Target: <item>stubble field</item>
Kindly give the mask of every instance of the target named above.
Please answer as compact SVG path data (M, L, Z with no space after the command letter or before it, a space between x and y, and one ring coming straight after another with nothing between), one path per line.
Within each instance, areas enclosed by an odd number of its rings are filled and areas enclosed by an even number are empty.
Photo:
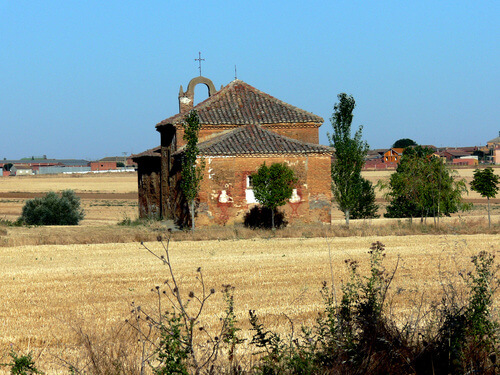
M139 232L132 232L123 244L123 231L132 230L115 225L126 217L134 219L137 214L137 177L135 173L112 175L0 178L0 218L15 220L19 215L25 200L52 190L57 191L72 189L80 196L87 215L81 226L75 227L22 228L0 227L0 274L2 278L0 323L2 328L0 351L3 355L0 361L5 363L11 346L20 352L32 351L41 369L50 374L65 373L63 361L78 362L82 355L82 334L103 345L117 340L115 331L126 332L131 301L153 312L157 303L150 289L167 279L167 269L141 246ZM381 236L368 231L361 237L332 237L331 232L325 232L325 238L309 238L307 230L297 230L294 238L270 238L238 239L237 230L228 229L231 239L223 241L171 241L170 248L172 262L183 293L200 291L195 279L197 267L202 267L207 287L217 291L208 304L200 321L205 327L216 328L224 308L220 291L224 283L235 286L235 310L244 336L249 338L248 309L255 309L267 327L286 332L291 328L285 315L295 323L295 329L302 324L311 324L323 307L319 293L322 281L333 282L339 295L341 280L346 280L347 272L344 259L360 260L362 270L366 271L368 263L367 252L372 242L381 241L387 248L386 267L390 270L400 261L393 285L393 311L403 320L415 314L422 300L426 309L431 301L439 299L443 286L451 282L459 288L463 283L457 273L470 268L470 257L483 250L497 254L500 250L500 237L497 233L466 235L390 235L387 230ZM480 208L468 214L472 221L485 215L484 201L472 194L469 199L478 200ZM388 172L366 172L365 177L374 181L388 176ZM145 242L154 251L162 251L160 242ZM160 235L166 232L161 226L153 229ZM341 214L337 211L334 216L340 223ZM105 237L112 241L101 241Z
M391 295L394 312L403 320L417 313L422 300L426 308L442 294L442 286L452 282L460 289L461 281L457 272L470 269L470 256L482 250L496 253L500 248L499 235L443 236L399 236L350 238L278 239L262 239L231 241L184 241L170 243L170 256L184 297L192 290L199 296L200 289L195 280L197 266L201 266L207 287L217 290L200 319L202 326L215 330L225 308L220 291L224 283L235 286L235 313L241 327L243 337L249 338L248 309L254 309L268 327L284 333L291 328L285 315L298 327L302 324L312 324L323 306L319 293L322 281L331 281L330 263L333 268L333 279L339 293L339 286L347 276L344 259L360 260L362 270L366 271L368 264L367 252L372 242L379 240L386 245L387 255L385 262L388 270L393 269L400 257ZM156 302L151 289L162 284L168 275L166 267L137 243L120 244L24 246L1 248L0 264L2 279L1 298L3 306L0 316L2 328L2 347L6 355L10 345L23 352L30 350L37 356L41 367L50 374L62 370L62 358L75 364L82 353L80 332L99 343L112 342L117 328L127 329L124 320L130 317L130 303L134 302L151 312L155 311ZM153 251L162 252L161 242L145 243Z

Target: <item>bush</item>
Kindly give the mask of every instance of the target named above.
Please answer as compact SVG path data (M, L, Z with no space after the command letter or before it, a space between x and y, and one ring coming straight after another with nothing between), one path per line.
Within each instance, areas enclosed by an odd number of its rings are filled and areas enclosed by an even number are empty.
M272 210L266 207L260 206L255 206L251 209L245 214L244 221L244 226L253 229L272 229ZM288 223L285 219L284 213L276 210L274 217L274 226L279 229L285 227Z
M24 355L18 355L15 351L11 349L10 356L13 362L6 364L1 364L4 366L10 367L10 373L14 375L25 375L44 374L35 367L35 363L32 357L31 353Z
M84 217L84 213L80 206L80 200L72 190L64 190L60 196L53 192L50 192L42 198L37 198L27 201L23 208L19 221L29 225L77 225Z

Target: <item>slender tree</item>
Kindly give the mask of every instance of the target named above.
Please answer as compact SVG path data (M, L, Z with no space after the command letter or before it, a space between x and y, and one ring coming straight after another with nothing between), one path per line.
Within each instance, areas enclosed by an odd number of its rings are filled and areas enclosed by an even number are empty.
M362 135L362 126L359 127L351 139L351 128L353 117L353 111L355 107L355 101L353 97L344 93L338 95L339 102L334 105L334 112L331 118L333 130L333 134L328 134L331 146L335 148L335 159L332 165L331 173L332 179L332 190L336 201L340 209L344 212L347 226L349 223L350 214L356 206L363 187L361 183L361 170L365 162L365 157L368 150L368 144L361 139Z
M181 181L181 188L188 203L191 221L191 228L193 232L195 228L195 201L199 191L202 178L202 173L204 166L203 160L199 160L197 164L197 158L199 153L198 144L198 136L201 126L196 111L192 110L186 116L183 123L184 130L184 134L183 138L186 142L182 158Z
M490 199L495 197L499 190L499 176L495 174L492 168L490 167L481 170L477 168L474 172L474 177L471 183L471 189L479 193L482 197L487 197L488 207L488 217L489 227L491 227L490 208Z
M271 210L272 224L272 229L275 230L275 225L274 218L277 207L284 205L287 200L291 198L293 191L293 187L297 180L293 170L288 167L285 163L274 163L268 168L265 163L261 165L256 173L252 174L252 182L255 199L263 206Z

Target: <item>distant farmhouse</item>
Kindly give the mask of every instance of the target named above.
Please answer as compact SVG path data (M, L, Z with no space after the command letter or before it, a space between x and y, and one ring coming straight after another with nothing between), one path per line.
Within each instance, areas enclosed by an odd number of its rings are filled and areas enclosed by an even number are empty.
M294 171L298 178L292 198L283 208L289 221L316 222L331 223L331 183L330 172L333 149L320 145L318 130L324 121L321 117L288 104L265 93L236 78L217 92L211 80L200 76L190 81L186 92L181 86L179 94L179 113L158 123L155 128L160 134L161 146L133 156L138 165L139 201L139 212L141 217L152 216L175 220L179 224L186 225L189 220L188 208L180 186L181 163L185 142L183 138L184 130L182 124L187 113L192 109L196 110L201 124L199 150L199 157L204 159L203 178L197 204L197 225L225 224L243 221L243 217L256 202L250 176L265 162L268 166L276 162L287 163ZM209 93L209 98L194 107L194 88L199 84L206 85Z

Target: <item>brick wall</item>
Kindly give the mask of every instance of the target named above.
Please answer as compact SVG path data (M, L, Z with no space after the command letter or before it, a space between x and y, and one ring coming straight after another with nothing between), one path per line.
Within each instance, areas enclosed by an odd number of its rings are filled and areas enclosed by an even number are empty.
M160 200L160 179L161 173L160 169L161 161L160 157L147 157L139 159L137 171L138 175L138 192L139 218L159 218L161 213L160 211L161 207Z
M117 168L117 164L114 160L114 162L106 162L98 161L96 162L91 162L91 169L92 171L109 170L116 170Z
M298 179L296 187L299 198L295 197L295 202L289 202L279 208L285 212L286 218L290 223L297 222L318 222L331 223L331 198L330 155L307 155L305 156L269 157L242 157L206 158L204 176L201 185L198 210L197 225L222 225L243 222L244 216L254 204L247 202L247 176L255 172L265 161L267 165L277 162L286 162L294 171Z
M261 126L279 134L290 138L299 140L310 143L319 144L319 137L318 124L306 124L302 127L295 124L264 125ZM200 129L199 136L199 140L202 141L206 138L227 130L235 129L238 125L218 126L209 126L205 125ZM177 146L180 147L186 143L183 138L184 130L181 126L177 126Z

